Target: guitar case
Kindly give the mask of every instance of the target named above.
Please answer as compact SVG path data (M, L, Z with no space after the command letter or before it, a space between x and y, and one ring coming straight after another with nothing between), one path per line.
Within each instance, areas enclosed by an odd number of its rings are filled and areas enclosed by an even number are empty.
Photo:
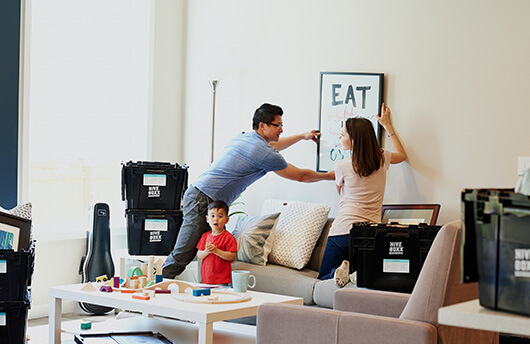
M87 255L81 260L82 267L80 272L83 283L91 282L95 282L97 277L105 275L110 279L114 276L115 269L110 250L110 210L108 204L102 203L98 203L94 205L93 228L92 232L87 232ZM82 310L88 313L97 315L107 313L115 308L86 303L79 303Z

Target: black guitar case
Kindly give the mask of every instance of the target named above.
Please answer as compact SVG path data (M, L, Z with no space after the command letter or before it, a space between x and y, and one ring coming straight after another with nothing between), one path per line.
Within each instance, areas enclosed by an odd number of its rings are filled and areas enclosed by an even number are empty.
M105 275L110 279L114 276L115 269L111 255L110 246L110 210L108 204L102 203L97 203L94 207L94 211L93 228L92 233L88 232L87 248L87 254L82 261L82 272L82 283L95 282L97 277ZM86 303L79 303L81 309L88 313L95 314L103 314L115 309L113 308Z

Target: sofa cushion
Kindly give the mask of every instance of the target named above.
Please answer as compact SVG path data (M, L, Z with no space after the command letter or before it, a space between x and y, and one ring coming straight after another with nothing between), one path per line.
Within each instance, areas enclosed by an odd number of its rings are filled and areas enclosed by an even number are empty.
M318 272L307 269L297 270L273 264L268 264L265 266L256 265L238 261L233 261L232 270L247 270L256 277L256 286L251 290L291 296L300 297L304 298L304 304L310 305L314 304L313 297L314 286L318 281Z
M328 218L330 207L326 205L294 201L288 203L285 209L280 215L275 231L272 250L269 256L269 261L276 264L294 268L301 269L308 263L316 243Z
M278 218L281 213L276 213L262 216L246 217L239 217L232 233L237 240L238 249L236 258L237 260L259 265L265 265L267 261L267 256L270 251L266 253L265 246L266 242L270 235L272 229Z

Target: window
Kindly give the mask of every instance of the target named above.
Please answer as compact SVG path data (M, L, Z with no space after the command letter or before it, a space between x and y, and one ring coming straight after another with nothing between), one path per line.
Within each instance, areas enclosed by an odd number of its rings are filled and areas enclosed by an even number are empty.
M30 1L31 24L30 46L28 132L28 167L27 198L33 205L33 229L36 236L41 237L52 232L64 232L85 231L89 228L92 217L91 207L98 202L109 203L111 210L111 228L124 227L125 202L121 201L121 161L148 160L150 142L151 60L151 2L143 0L100 0L85 2L68 0Z

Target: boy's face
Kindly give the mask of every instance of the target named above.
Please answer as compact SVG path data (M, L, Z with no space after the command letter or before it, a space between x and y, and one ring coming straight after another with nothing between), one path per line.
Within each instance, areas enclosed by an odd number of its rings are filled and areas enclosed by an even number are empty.
M224 209L219 209L213 208L215 209L208 210L208 214L206 218L213 232L218 232L223 230L225 225L229 220L229 218Z

